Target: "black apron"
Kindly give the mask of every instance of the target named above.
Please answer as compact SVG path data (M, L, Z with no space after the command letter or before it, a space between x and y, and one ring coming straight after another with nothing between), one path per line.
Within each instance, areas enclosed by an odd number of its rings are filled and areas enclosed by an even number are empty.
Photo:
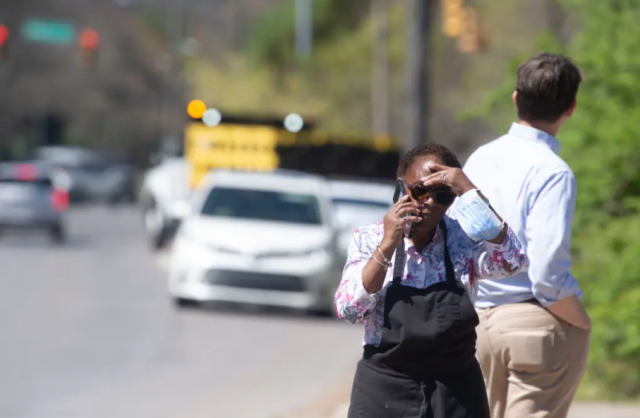
M456 281L453 266L446 243L447 230L443 219L440 225L445 251L446 280L423 289L401 285L405 259L404 239L396 251L393 281L386 290L382 339L379 346L365 345L363 358L358 364L352 391L348 418L395 418L404 417L427 418L490 418L485 386L480 367L475 357L476 328L479 319L462 283Z

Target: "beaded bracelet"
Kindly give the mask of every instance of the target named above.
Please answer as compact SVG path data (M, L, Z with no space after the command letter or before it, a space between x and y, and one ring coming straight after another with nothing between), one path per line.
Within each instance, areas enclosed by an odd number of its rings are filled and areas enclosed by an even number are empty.
M381 250L379 245L377 248L377 249L380 253L384 261L387 265L390 265L390 261L386 258L383 252Z
M390 261L386 258L382 252L379 247L377 249L381 254L384 261L384 263L380 262L375 256L375 251L373 255L370 257L379 264L385 271L389 269L391 265Z
M386 272L389 268L389 265L381 263L375 256L374 254L371 258L372 259L378 263Z

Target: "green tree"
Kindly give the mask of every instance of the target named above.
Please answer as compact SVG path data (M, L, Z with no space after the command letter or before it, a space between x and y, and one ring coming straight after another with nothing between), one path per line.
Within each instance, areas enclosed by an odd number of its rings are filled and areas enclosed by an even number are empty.
M582 390L584 395L611 398L640 398L640 194L640 25L640 2L633 0L564 0L565 7L582 25L569 45L558 45L545 37L541 43L542 49L568 54L581 68L584 75L578 98L578 109L558 135L563 147L562 154L576 175L579 189L573 231L574 273L582 285L585 295L584 299L593 321L592 343L588 370ZM515 62L509 73L509 81L505 87L491 95L482 114L504 114L500 111L511 105L510 93L513 89ZM528 57L518 57L518 64Z
M247 38L247 51L252 61L257 65L266 64L277 70L281 71L294 64L295 20L295 2L290 0L275 8L256 21ZM316 46L329 43L354 31L366 16L368 2L361 2L337 0L314 0L313 5L313 26L314 42Z

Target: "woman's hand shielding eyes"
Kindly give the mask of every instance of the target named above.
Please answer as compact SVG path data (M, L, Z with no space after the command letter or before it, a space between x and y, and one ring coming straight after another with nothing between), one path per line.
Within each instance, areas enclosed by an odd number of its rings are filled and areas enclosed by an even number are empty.
M434 173L422 178L423 185L428 188L436 188L439 186L448 186L458 197L469 191L476 188L473 184L460 168L450 167L435 163L429 165L429 169Z

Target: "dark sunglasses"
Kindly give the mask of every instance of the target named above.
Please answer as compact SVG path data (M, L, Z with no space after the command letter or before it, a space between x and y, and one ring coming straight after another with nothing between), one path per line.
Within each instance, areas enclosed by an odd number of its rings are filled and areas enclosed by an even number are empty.
M448 206L452 204L456 198L456 195L448 187L435 190L431 190L425 186L420 182L413 184L409 184L403 177L402 183L407 187L413 198L420 201L428 199L431 196L436 203L443 206Z

